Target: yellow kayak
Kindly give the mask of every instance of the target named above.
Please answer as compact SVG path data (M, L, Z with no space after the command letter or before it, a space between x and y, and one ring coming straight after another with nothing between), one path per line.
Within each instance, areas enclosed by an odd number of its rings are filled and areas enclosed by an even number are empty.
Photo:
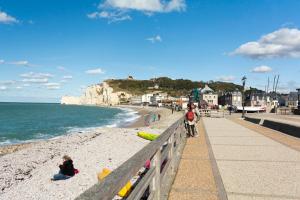
M138 132L137 135L142 138L148 140L152 141L158 138L159 136L160 135L144 132L140 131L142 132Z

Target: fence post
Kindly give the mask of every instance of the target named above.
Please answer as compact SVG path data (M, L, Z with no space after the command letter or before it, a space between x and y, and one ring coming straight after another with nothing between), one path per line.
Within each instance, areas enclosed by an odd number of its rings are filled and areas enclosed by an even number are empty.
M175 169L173 168L175 168L174 163L175 165L174 161L174 157L173 159L174 155L173 156L174 152L174 146L175 136L176 132L172 134L169 139L169 145L171 145L169 152L169 158L167 159L171 160L171 172L173 173ZM179 145L179 142L176 143L176 145ZM178 133L177 135L177 140L178 142ZM176 147L177 149L177 146Z
M155 174L152 185L152 192L154 192L154 200L160 200L160 194L161 182L160 184L161 175L160 170L161 172L161 149L159 148L154 156L154 164L153 162L155 169Z

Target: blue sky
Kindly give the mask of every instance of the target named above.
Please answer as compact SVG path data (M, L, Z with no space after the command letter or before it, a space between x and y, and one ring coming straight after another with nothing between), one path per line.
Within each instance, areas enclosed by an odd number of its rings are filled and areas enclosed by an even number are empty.
M284 92L289 92L300 86L300 0L253 0L249 1L231 0L192 0L188 1L180 0L79 0L75 1L59 0L29 0L25 1L9 0L0 0L0 101L58 101L63 94L80 95L84 87L93 84L98 83L107 78L124 78L131 74L138 79L147 79L160 76L167 76L173 78L185 78L195 80L220 80L238 83L243 75L248 76L247 85L264 89L268 76L272 81L274 75L280 74L279 89Z

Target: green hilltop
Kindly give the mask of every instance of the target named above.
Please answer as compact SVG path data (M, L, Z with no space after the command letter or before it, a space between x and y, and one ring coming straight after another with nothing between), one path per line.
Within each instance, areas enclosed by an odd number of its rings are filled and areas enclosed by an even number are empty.
M218 93L227 92L231 92L237 90L242 91L242 86L232 83L224 82L216 81L218 82L211 81L207 82L201 81L193 81L186 79L178 79L174 80L170 78L166 77L157 78L148 80L119 79L111 79L105 81L116 91L124 91L130 93L134 95L140 95L157 90L164 92L166 92L171 96L177 97L182 95L186 95L190 93L192 89L197 88L203 88L206 84L216 92ZM154 88L155 84L159 86L159 88Z

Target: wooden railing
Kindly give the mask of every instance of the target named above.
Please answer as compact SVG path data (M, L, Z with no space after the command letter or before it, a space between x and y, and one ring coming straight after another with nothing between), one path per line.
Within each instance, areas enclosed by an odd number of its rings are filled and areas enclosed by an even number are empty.
M80 195L76 200L110 200L114 198L127 182L137 175L138 171L143 168L144 165L147 160L151 160L151 165L147 172L138 181L130 193L126 198L126 200L140 200L147 190L149 200L153 199L158 200L167 198L168 191L175 175L179 162L182 150L186 141L186 132L184 127L183 118L181 118L160 135L156 140L151 142L145 147L128 160L106 177L104 181L96 184Z

